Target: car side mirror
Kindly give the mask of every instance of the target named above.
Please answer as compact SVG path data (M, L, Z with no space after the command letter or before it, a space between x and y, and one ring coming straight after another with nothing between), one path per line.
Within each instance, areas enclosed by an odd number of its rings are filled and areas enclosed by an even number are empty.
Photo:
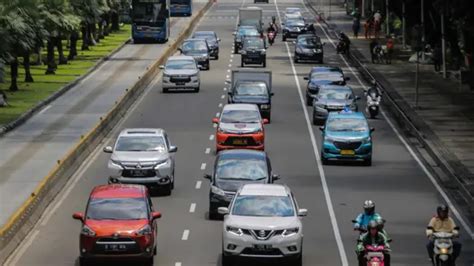
M281 25L285 25L285 23L281 23Z
M272 174L272 181L275 181L280 179L279 175L277 174Z
M235 35L238 33L234 32L231 34L235 36Z
M269 122L270 121L266 118L265 118L262 120L263 124L268 124Z
M371 127L370 130L371 133L375 131L375 128Z
M113 152L113 148L111 146L107 146L103 148L103 152L108 153L112 153Z
M303 217L307 216L308 212L308 210L306 209L299 209L298 211L298 215L299 217Z
M213 177L209 174L205 174L202 176L206 179L211 180L212 178Z
M217 124L219 123L219 118L216 117L212 119L212 123Z
M309 80L309 77L304 77L304 80Z
M217 41L220 42L222 40L219 38L217 38Z
M164 65L160 65L159 68L160 69L165 69L165 66Z
M80 212L75 212L72 216L73 219L78 220L82 222L84 222L84 214Z
M170 146L169 151L170 153L174 153L178 151L178 147L176 146Z
M160 212L153 212L151 213L152 219L153 220L155 220L161 218L162 216Z
M219 207L218 209L218 213L222 215L226 215L229 214L229 209L226 207Z
M321 126L319 127L320 131L324 131L325 127L324 129L324 126Z

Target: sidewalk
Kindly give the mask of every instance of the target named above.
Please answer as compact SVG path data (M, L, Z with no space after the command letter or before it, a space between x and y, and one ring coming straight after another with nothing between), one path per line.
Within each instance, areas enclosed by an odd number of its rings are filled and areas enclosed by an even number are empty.
M172 18L171 36L167 44L146 44L140 45L130 44L125 46L97 69L73 88L44 108L19 127L0 138L0 228L5 225L8 220L29 197L36 188L56 165L58 160L64 157L76 144L82 136L86 135L115 104L128 88L132 87L154 62L164 54L168 46L174 42L189 25L192 17ZM206 4L207 0L200 0L194 3L194 13L197 14Z
M351 49L354 55L360 59L361 63L376 75L378 81L387 84L397 96L397 102L405 106L422 133L427 138L432 137L433 141L454 170L466 189L473 195L474 189L474 92L470 91L467 85L461 86L458 80L452 79L444 79L441 74L434 72L434 65L420 65L419 88L419 97L418 108L415 108L415 79L416 65L408 62L407 52L400 50L402 45L396 42L394 57L391 65L381 64L372 64L369 47L370 39L364 39L363 25L358 39L353 38L352 27L352 17L347 15L342 4L332 4L331 9L331 18L327 22L336 32L342 30L351 38ZM316 0L310 0L310 4Z

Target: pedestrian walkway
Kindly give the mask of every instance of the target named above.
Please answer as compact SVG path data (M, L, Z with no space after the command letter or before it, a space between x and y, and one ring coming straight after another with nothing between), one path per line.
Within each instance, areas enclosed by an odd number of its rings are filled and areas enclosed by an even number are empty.
M375 64L371 63L370 39L366 39L363 30L364 20L361 21L361 31L356 39L352 32L352 17L347 14L343 6L333 4L331 8L331 19L326 23L336 31L344 31L351 39L351 48L360 58L362 62L370 71L378 74L383 77L390 87L400 95L400 100L407 104L413 113L417 115L427 127L439 140L442 147L439 148L445 149L452 158L447 158L455 167L457 172L463 174L465 186L472 194L474 190L474 94L467 85L461 85L459 80L454 78L446 79L439 73L435 72L433 65L420 65L419 78L419 94L417 107L415 107L415 82L416 64L408 62L409 55L413 52L403 50L400 43L396 42L392 64ZM385 37L381 42L385 43Z

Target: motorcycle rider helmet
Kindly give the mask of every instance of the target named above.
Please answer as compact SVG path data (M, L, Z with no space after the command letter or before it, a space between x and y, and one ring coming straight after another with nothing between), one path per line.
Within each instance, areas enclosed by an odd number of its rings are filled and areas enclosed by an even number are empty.
M377 224L379 230L382 230L384 227L384 223L385 223L384 219L380 218L382 217L377 217L375 220L375 221Z
M371 220L368 225L367 228L368 232L371 234L377 234L379 231L378 223L374 220Z
M375 203L371 200L366 200L363 205L364 211L366 215L372 215L374 213L375 209Z
M442 204L437 207L437 212L438 216L442 216L447 217L449 213L449 207L446 205Z

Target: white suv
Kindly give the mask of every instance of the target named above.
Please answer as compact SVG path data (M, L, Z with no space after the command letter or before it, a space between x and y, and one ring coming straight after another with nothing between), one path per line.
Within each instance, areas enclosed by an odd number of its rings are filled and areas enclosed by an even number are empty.
M137 128L133 129L124 129L119 135L115 143L114 147L109 146L104 148L104 152L112 154L108 163L109 175L109 183L143 184L150 188L157 188L164 189L165 194L169 195L174 187L174 177L175 163L174 154L177 150L177 146L171 146L167 135L164 130L156 128Z
M291 265L302 265L303 226L301 222L300 218L307 215L307 209L298 209L297 203L293 195L287 186L274 184L246 184L238 191L230 205L229 208L221 207L217 210L220 214L225 215L223 226L222 264L225 266L232 265L237 257L254 257L287 259L291 261Z

